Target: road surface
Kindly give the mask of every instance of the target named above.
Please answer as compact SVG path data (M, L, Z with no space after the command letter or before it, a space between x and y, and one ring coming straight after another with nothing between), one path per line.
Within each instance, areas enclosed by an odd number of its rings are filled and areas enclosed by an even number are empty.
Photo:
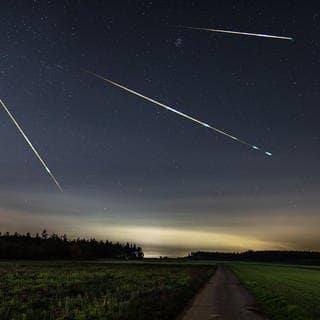
M185 320L267 320L269 319L260 312L253 297L239 282L235 275L226 267L222 265L219 265L214 275L208 283L197 295L193 301L192 305L184 312L180 319Z

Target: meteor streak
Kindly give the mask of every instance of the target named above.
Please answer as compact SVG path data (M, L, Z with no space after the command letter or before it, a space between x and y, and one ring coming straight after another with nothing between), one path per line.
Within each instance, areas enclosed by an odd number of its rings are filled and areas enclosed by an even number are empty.
M15 119L12 114L8 109L2 100L0 98L0 104L1 104L3 108L9 116L14 124L17 128L23 137L34 153L53 181L57 187L62 193L63 191L63 190L61 186L55 177L37 151L20 126Z
M268 156L272 156L271 152L265 151L264 151L260 148L247 142L232 135L226 132L212 126L206 123L196 119L188 115L177 110L162 103L153 99L143 95L137 92L119 84L113 81L103 77L95 73L89 71L85 71L96 77L103 80L104 81L122 89L130 93L159 106L165 109L173 112L202 126L210 129L218 133L228 137L235 141L236 141L245 145L255 150L258 150L262 152L266 155Z
M188 29L195 30L199 30L213 32L221 33L234 34L241 35L258 37L271 38L285 40L289 40L293 41L293 39L292 37L280 36L264 34L258 34L254 33L242 32L228 30L214 29L206 28L192 27L184 26L180 26L178 27Z

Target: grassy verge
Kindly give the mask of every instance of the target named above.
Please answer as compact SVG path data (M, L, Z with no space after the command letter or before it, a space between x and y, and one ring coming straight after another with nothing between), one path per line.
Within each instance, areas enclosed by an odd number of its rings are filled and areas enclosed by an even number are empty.
M121 264L50 262L19 263L0 263L0 320L7 320L52 320L95 320L110 319L114 320L149 319L159 320L172 319L177 315L196 292L209 278L214 273L214 266L171 265Z
M316 268L274 265L262 264L238 263L234 263L230 265L242 283L252 292L266 313L274 320L320 320L320 270Z

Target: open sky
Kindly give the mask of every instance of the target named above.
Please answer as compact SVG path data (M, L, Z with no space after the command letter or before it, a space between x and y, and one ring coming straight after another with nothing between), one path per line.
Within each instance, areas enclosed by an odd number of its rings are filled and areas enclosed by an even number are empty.
M39 232L44 228L51 232L66 233L72 237L83 236L123 241L132 241L142 246L147 256L157 255L182 255L194 250L297 249L320 250L320 198L320 156L319 110L320 90L320 3L300 1L35 1L3 0L0 5L0 97L11 111L63 187L63 194L57 189L4 111L0 109L0 231ZM123 91L83 72L83 67L117 82L272 152L273 156L269 157ZM212 33L179 28L178 25L270 34L293 37L294 41Z

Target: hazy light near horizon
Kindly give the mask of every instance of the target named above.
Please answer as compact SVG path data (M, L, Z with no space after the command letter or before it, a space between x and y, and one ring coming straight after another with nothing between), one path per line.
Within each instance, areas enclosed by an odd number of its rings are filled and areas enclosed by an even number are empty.
M95 221L91 222L87 219L79 218L74 226L75 217L43 216L34 216L30 213L4 210L0 208L0 219L3 223L0 229L0 231L39 232L44 228L51 232L46 226L51 224L52 228L52 232L65 233L72 237L94 237L97 239L105 239L122 242L133 242L145 248L145 256L166 255L172 256L177 252L183 255L191 251L204 250L219 250L228 251L254 249L262 249L279 248L279 244L271 241L257 239L256 237L236 234L214 230L211 231L187 228L185 229L162 226L151 226L145 225L141 226L111 223L98 223ZM27 221L23 230L17 226L23 217ZM34 220L38 221L35 229ZM155 248L149 252L148 248Z
M146 208L147 204L126 205L119 207L120 200L111 196L107 198L85 194L69 194L55 193L46 195L37 193L24 195L16 193L10 202L10 196L4 194L0 199L0 232L40 233L44 228L50 233L66 234L71 238L84 237L89 238L93 237L99 240L106 240L135 243L143 248L146 256L181 256L197 250L218 251L241 251L251 249L257 250L266 249L319 250L320 237L318 229L319 217L317 208L313 206L293 209L285 206L272 208L272 215L269 209L253 209L257 208L265 208L265 199L258 199L247 207L241 198L214 199L220 206L205 212L197 211L197 221L190 220L190 208L199 208L199 204L206 200L202 198L192 200L192 205L186 201L188 208L182 215L181 209L176 213L171 211L151 212ZM24 200L25 196L38 204L27 207ZM241 207L235 214L229 214L235 204ZM110 211L101 210L108 200ZM308 199L308 204L316 203L314 199L315 194ZM222 205L225 210L218 210ZM161 207L161 200L157 205ZM171 208L175 204L171 201ZM40 197L43 201L39 202Z
M161 252L169 251L167 255L170 255L170 247L176 251L180 251L186 254L189 252L186 248L190 248L189 251L206 250L213 250L236 251L251 249L255 250L268 249L272 248L276 249L280 248L279 244L261 240L253 237L219 232L188 229L180 229L164 227L148 226L142 226L118 225L111 227L97 227L95 233L98 235L109 234L112 238L127 239L133 239L134 242L143 244L147 247L159 247L166 248ZM153 256L156 254L146 252L146 256Z

